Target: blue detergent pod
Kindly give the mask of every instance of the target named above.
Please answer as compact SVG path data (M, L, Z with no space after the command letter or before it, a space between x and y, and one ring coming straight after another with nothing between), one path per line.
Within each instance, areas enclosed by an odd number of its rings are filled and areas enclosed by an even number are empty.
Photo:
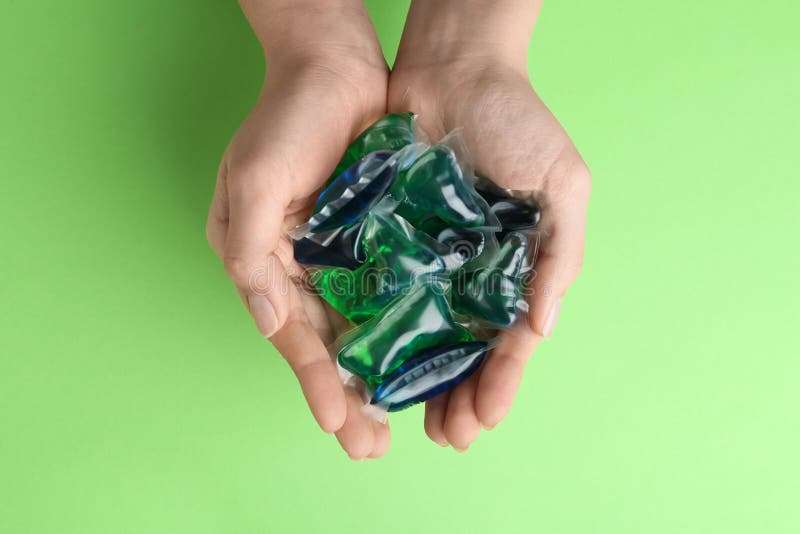
M325 233L339 228L346 227L361 219L384 198L385 194L399 173L414 161L420 153L424 151L425 145L418 143L405 146L397 152L385 151L376 151L368 154L341 174L323 191L315 204L312 215L308 222L288 232L293 239L298 240L311 234Z
M370 402L388 411L398 411L414 404L428 400L464 381L480 367L487 352L497 344L497 338L489 341L470 341L424 349L419 352L386 377L376 390Z
M361 237L364 228L363 221L359 221L348 227L336 229L332 232L317 234L311 234L298 240L294 241L294 257L297 262L303 265L314 265L332 267L339 267L350 270L357 269L366 259Z
M541 208L535 200L522 198L515 196L513 191L502 189L484 179L480 179L477 189L478 194L483 198L488 205L491 213L497 218L504 233L528 229L537 227L541 218Z
M388 161L393 153L389 151L376 151L367 155L340 174L321 194L314 207L312 216L308 223L307 232L320 233L346 226L363 217L382 197L397 175L397 166Z

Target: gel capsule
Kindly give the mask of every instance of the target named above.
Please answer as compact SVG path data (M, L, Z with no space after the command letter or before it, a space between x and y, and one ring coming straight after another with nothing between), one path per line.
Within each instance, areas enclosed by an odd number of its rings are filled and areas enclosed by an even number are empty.
M436 237L437 241L443 244L450 251L457 254L462 258L463 262L467 262L477 257L484 252L491 235L489 231L479 228L446 228L438 233Z
M339 364L345 369L362 378L373 391L384 378L421 350L442 345L475 340L471 333L453 320L448 303L443 293L444 287L440 281L424 280L413 286L410 291L398 298L372 318L344 336L343 343L338 355Z
M294 257L297 262L304 265L313 265L339 267L351 270L357 269L366 259L362 244L361 236L364 224L360 221L349 227L338 229L332 232L320 234L311 234L298 240L294 241Z
M397 411L417 403L426 401L464 381L478 369L483 361L487 351L496 343L483 341L470 341L425 349L414 355L385 378L377 388L370 403L384 408L388 411Z
M397 175L398 169L390 151L377 151L369 154L348 168L326 187L319 197L314 207L313 214L304 229L305 233L322 233L349 225L363 217L382 197Z
M414 123L414 113L402 113L386 115L371 125L350 144L341 160L337 166L329 182L333 181L337 177L346 169L369 153L380 150L396 151L407 145L415 142Z
M459 313L474 317L496 326L506 328L511 326L516 318L518 309L522 301L523 275L527 264L528 240L522 233L510 232L499 248L491 253L480 266L468 264L454 274L454 280L451 297L454 310Z
M541 213L540 206L534 200L526 200L510 196L505 196L501 194L501 190L491 191L488 188L484 189L479 189L478 192L486 201L489 204L490 210L498 219L504 231L522 230L536 227L541 219Z
M395 214L378 212L368 214L363 226L362 242L367 255L367 261L356 270L338 269L321 270L312 275L312 280L323 298L350 321L359 324L369 319L387 305L402 291L410 286L419 277L441 273L446 269L445 260L424 243L428 237L419 233L405 221Z
M417 213L419 217L426 217L430 214L434 214L444 221L459 226L479 226L484 224L485 220L475 192L465 180L453 150L448 146L440 144L433 146L418 157L414 163L400 175L392 190L392 195L404 203L405 212ZM411 219L412 225L417 221Z

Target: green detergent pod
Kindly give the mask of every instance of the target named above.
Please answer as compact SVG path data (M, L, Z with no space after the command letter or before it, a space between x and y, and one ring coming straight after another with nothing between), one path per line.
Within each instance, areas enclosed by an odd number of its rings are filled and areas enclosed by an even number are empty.
M479 198L470 184L466 182L453 150L447 145L437 144L421 154L411 166L400 174L391 189L391 194L402 202L402 212L414 224L433 214L443 221L458 226L482 226L485 222L484 214L479 202Z
M360 134L348 147L343 157L337 166L328 182L332 181L349 167L370 153L383 150L396 151L416 141L414 113L401 113L399 114L389 114L379 119Z
M429 238L420 234L413 227L397 215L379 210L366 216L361 238L363 247L367 255L367 261L355 270L339 268L319 270L312 275L312 281L320 291L320 295L339 312L353 322L359 324L372 317L420 277L444 272L446 265L444 259L427 245Z
M406 294L400 296L371 319L344 335L338 355L339 364L345 369L365 380L371 390L378 386L384 377L399 367L417 351L436 346L474 340L474 336L465 328L455 322L445 295L446 283L432 278L416 283Z
M524 302L522 291L525 269L528 264L528 238L519 232L510 232L499 248L478 257L476 262L466 264L453 275L453 284L451 298L454 310L459 313L498 327L507 328L513 324Z

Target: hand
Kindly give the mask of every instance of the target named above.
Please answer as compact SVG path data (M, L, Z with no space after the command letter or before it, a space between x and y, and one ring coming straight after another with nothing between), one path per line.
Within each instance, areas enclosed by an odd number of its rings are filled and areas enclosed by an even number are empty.
M269 66L263 89L255 108L236 133L222 159L207 226L208 243L220 257L261 334L270 339L295 372L311 410L324 432L333 432L352 459L383 456L389 445L389 426L375 422L360 412L363 402L352 388L344 388L326 349L345 326L345 320L328 315L320 299L297 287L297 275L303 271L294 261L292 245L285 232L307 220L317 195L351 140L368 125L385 113L388 71L368 18L360 2L343 2L339 9L311 9L301 1L277 7L282 2L241 2L263 44ZM325 42L307 39L310 34Z
M464 451L484 428L491 429L505 417L517 392L525 363L543 336L551 335L564 295L582 267L585 221L591 182L589 171L566 133L533 90L527 76L525 52L536 14L529 2L505 1L506 7L490 2L466 1L459 11L446 0L440 3L413 2L389 85L389 112L412 111L418 113L421 127L435 139L461 126L477 172L505 188L532 191L544 209L540 227L544 232L535 269L534 290L529 299L531 317L501 334L502 341L479 372L447 394L434 398L426 404L425 429L432 441Z

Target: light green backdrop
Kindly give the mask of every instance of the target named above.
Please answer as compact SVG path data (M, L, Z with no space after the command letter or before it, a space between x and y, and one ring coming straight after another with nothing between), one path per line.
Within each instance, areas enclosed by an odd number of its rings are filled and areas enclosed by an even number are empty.
M800 533L800 350L798 339L798 166L800 71L796 3L784 1L549 1L542 10L529 63L534 84L579 145L594 174L585 271L566 299L556 334L533 356L511 415L463 455L430 444L422 431L422 409L394 417L392 448L384 460L354 464L316 427L288 368L257 334L204 238L204 223L219 155L257 95L263 71L259 49L234 1L0 1L0 533L76 533L435 532L630 533ZM408 2L369 2L388 57L394 56Z

